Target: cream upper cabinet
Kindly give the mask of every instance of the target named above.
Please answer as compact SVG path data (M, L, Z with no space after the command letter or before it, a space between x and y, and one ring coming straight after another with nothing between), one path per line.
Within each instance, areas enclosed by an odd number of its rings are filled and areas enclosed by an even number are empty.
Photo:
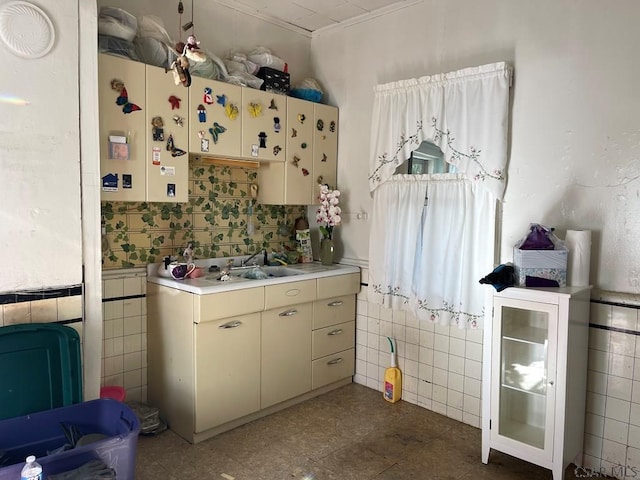
M101 184L101 199L108 201L146 201L146 139L147 125L146 121L145 64L105 54L99 54L98 71ZM109 136L125 139L129 143L109 142Z
M99 113L101 160L101 199L111 201L187 202L188 198L188 123L186 118L186 97L188 92L184 88L175 86L172 75L160 68L105 54L100 54L98 63L99 73ZM185 101L176 103L173 99L183 96ZM180 124L173 119L174 115L184 120ZM126 143L109 140L123 139Z
M249 88L242 88L242 156L248 159L260 161L275 161L284 162L286 157L285 153L287 124L287 97L280 95Z
M260 164L258 177L261 185L259 192L259 201L264 204L295 205L304 205L313 203L314 180L313 171L313 103L293 98L287 98L287 105L286 159L285 163L277 162L264 162Z
M314 179L313 184L314 190L311 201L312 204L318 204L319 185L324 184L328 184L332 188L337 188L337 163L338 141L338 110L336 107L315 103L314 105L314 114L313 157L313 166L312 170Z
M242 87L226 83L199 77L193 77L189 92L189 150L191 154L207 155L236 158L242 156Z
M146 65L146 72L146 146L145 162L147 167L147 202L188 202L188 135L189 129L187 119L187 92L184 87L175 85L173 75L162 68Z

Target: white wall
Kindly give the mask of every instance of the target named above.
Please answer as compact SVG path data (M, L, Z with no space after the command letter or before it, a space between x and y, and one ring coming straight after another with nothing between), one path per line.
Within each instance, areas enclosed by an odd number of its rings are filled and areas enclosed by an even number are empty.
M0 277L0 292L72 285L82 283L82 238L81 234L78 78L78 0L42 0L35 3L48 14L55 28L55 44L50 54L38 59L24 59L12 54L4 44L0 44L0 62L2 66L2 79L0 89L0 170L2 177L0 188L0 248L3 267ZM12 96L27 101L28 105L12 103L6 100Z
M525 234L530 221L556 227L562 238L566 230L582 228L594 230L591 283L602 289L634 293L640 292L640 214L640 134L640 96L636 91L640 81L640 66L636 54L640 33L635 24L640 15L640 3L635 1L513 0L428 0L384 16L317 34L312 40L313 69L317 78L327 87L330 103L340 106L339 187L344 191L343 206L346 212L372 211L367 179L373 85L498 61L506 61L514 65L514 76L508 180L502 225L501 262L512 261L512 245ZM368 260L368 222L349 214L338 232L345 259Z

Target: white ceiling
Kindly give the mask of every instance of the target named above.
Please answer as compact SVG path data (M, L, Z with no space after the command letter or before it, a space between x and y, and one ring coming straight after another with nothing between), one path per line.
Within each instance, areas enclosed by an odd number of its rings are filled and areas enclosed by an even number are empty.
M318 30L344 23L354 22L360 19L385 13L418 2L407 0L214 0L219 3L243 12L255 15L264 19L271 20L292 30L304 32L311 34Z

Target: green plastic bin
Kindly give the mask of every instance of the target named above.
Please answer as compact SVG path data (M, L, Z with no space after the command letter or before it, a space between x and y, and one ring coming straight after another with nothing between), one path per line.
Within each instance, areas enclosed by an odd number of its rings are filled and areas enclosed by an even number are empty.
M58 324L18 324L0 328L0 420L17 417L33 413L76 404L82 402L82 385L80 339L77 331L70 327Z

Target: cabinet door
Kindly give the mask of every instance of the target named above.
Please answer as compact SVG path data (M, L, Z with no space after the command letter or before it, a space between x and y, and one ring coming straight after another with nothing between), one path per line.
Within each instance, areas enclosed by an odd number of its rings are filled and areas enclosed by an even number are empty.
M198 433L254 412L260 409L260 314L256 313L226 319L202 323L194 325L195 333L195 376L196 380L195 411L195 432Z
M556 368L558 305L515 299L495 297L494 302L494 314L492 340L493 361L492 368L491 403L491 437L494 442L516 449L522 458L543 464L552 460L555 414L555 378Z
M314 194L313 153L312 145L313 137L313 103L293 98L287 98L287 105L286 158L286 162L264 162L260 164L259 177L261 187L259 191L259 200L261 204L294 205L307 205L313 203L312 199Z
M193 154L211 155L218 157L241 157L242 117L241 109L242 93L242 87L199 77L193 77L189 92L189 151Z
M250 88L242 88L242 157L265 161L277 161L284 162L286 157L285 153L287 124L286 110L287 98L288 97Z
M338 110L336 107L319 104L314 104L314 130L313 153L313 164L314 186L315 190L313 198L313 204L318 203L318 196L319 192L318 185L323 184L327 184L332 188L337 188L337 165L338 143Z
M268 407L310 391L311 387L311 341L312 303L307 303L262 312L262 364L261 387L261 408Z
M145 64L105 54L100 54L98 59L99 99L100 158L101 170L101 201L146 201L146 167L145 163L146 137ZM128 139L128 143L109 143L109 136L118 136Z
M187 91L184 87L175 85L172 74L162 68L146 65L146 133L147 131L145 160L147 175L147 202L188 202L188 148ZM158 121L162 121L162 126L158 126ZM178 121L173 120L177 117Z

